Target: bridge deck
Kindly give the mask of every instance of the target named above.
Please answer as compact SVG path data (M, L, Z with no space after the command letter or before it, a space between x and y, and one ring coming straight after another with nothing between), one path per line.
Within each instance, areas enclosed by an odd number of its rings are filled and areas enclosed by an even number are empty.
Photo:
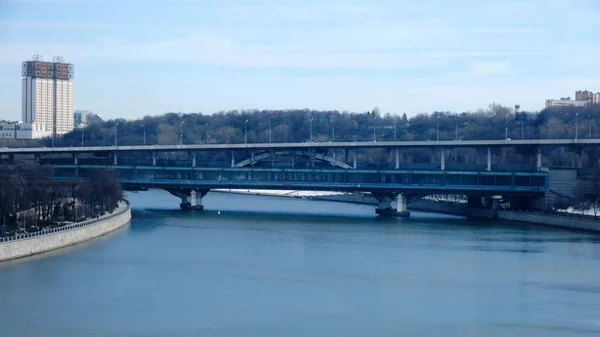
M7 154L36 154L114 152L169 152L194 151L251 150L278 150L301 149L358 149L381 148L449 148L468 147L472 148L495 147L526 147L579 146L600 146L600 139L526 139L524 140L468 140L458 141L454 140L442 141L389 141L367 142L316 142L294 143L262 143L240 144L205 144L171 145L104 146L84 147L60 147L48 148L44 147L30 148L0 148L0 155Z
M476 172L420 170L364 170L342 169L299 169L180 167L140 166L69 165L53 165L55 176L61 179L66 179L90 176L95 170L111 167L117 170L125 187L134 189L155 187L162 188L182 187L202 189L224 188L306 190L387 192L396 193L410 191L424 194L444 192L450 193L513 194L542 194L548 189L548 174L544 172Z

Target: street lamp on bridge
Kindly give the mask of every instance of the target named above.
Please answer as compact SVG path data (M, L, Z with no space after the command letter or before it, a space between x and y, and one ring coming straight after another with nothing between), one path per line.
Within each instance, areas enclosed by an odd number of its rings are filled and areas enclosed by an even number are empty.
M575 115L575 140L579 139L578 138L578 118L579 112L576 112Z
M309 123L310 124L309 129L309 142L312 142L312 126L313 118L310 118Z
M115 125L115 140L114 142L116 147L118 145L117 141L118 137L117 139L118 129L119 124L118 121Z
M439 116L440 118L439 113L436 117L436 141L439 141Z
M143 129L143 145L146 145L146 130L144 125L141 125L141 126Z
M249 119L245 120L244 125L244 143L247 144L247 126L248 120Z
M180 126L180 145L183 145L183 127L184 121L181 121Z
M206 144L210 143L209 142L209 126L207 122L204 123L206 127Z

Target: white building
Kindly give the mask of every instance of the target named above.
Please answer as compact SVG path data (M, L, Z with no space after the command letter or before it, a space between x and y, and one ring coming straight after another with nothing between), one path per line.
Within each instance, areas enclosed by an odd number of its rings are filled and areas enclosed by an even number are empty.
M588 105L590 104L586 101L580 101L568 99L559 99L561 100L553 99L550 99L546 100L546 108L563 108L584 107Z
M16 123L9 123L4 122L0 123L0 138L7 139L15 139L16 137Z
M60 58L55 59L55 62L42 62L39 57L34 57L34 61L29 61L23 62L22 78L22 119L25 124L38 124L44 126L45 131L49 130L56 135L61 135L73 130L74 126L73 113L73 65L64 63ZM38 128L32 127L31 131L37 131Z
M34 123L32 124L21 123L17 125L16 136L17 139L38 139L52 136L52 130L47 128L46 125Z
M45 124L36 124L38 123L31 124L19 122L2 122L0 125L0 138L9 139L38 139L52 136L52 130L47 128Z

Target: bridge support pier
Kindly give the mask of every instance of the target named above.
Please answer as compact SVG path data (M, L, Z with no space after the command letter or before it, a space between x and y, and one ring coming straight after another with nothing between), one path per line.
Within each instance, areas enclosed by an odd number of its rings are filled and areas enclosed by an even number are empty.
M376 209L376 213L382 216L409 217L411 213L407 209L407 197L402 193L397 195L393 194L386 194L372 193L374 197L379 201L378 205ZM393 208L391 204L395 202L396 204L396 209Z
M185 211L203 211L202 199L208 192L208 190L184 189L168 189L167 191L173 195L181 199L180 208Z
M77 165L78 165L78 155L79 154L75 153L73 155L74 160L74 164Z
M152 152L152 160L153 164L151 165L156 166L156 160L157 162L156 157L156 152Z
M113 152L113 157L114 161L113 159L114 163L112 163L116 166L118 163L118 157L117 152Z
M192 152L192 167L196 167L196 152L194 152L196 151Z
M235 167L235 152L233 151L231 151L231 166L232 168Z
M399 150L397 147L395 150L395 168L398 169L399 169L400 163L399 154Z
M487 149L487 165L486 169L487 171L491 171L491 149L489 146Z
M542 165L542 154L540 149L538 147L537 152L537 160L536 169L539 170L541 169Z
M356 150L353 150L353 168L356 169L357 167L357 155Z
M442 148L440 154L441 170L444 171L445 169L445 150L446 149Z

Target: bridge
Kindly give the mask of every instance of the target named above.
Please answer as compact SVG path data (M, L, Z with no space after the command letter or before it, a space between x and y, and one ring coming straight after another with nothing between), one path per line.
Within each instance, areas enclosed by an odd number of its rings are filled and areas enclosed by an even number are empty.
M224 144L121 146L33 148L0 148L0 161L10 161L17 157L33 158L45 166L53 168L56 179L80 179L90 176L94 170L112 168L118 171L123 187L128 190L138 190L150 188L163 188L181 199L180 206L184 209L203 210L202 197L212 189L264 189L369 192L380 201L376 211L379 214L407 216L406 204L431 194L464 194L472 205L482 200L491 207L497 207L501 199L529 208L533 201L538 205L548 204L544 200L552 190L550 171L543 167L541 149L547 147L591 147L600 145L600 139L543 139L538 140L419 141L381 142L357 142ZM533 148L537 154L536 165L503 165L492 162L492 149L505 147ZM445 151L454 148L473 148L487 150L485 164L446 164ZM415 148L436 151L439 155L438 163L401 163L399 151ZM372 149L383 149L389 152L389 164L368 164L357 161L357 150L368 151ZM214 159L224 153L231 157L225 161ZM395 166L391 158L395 156Z

